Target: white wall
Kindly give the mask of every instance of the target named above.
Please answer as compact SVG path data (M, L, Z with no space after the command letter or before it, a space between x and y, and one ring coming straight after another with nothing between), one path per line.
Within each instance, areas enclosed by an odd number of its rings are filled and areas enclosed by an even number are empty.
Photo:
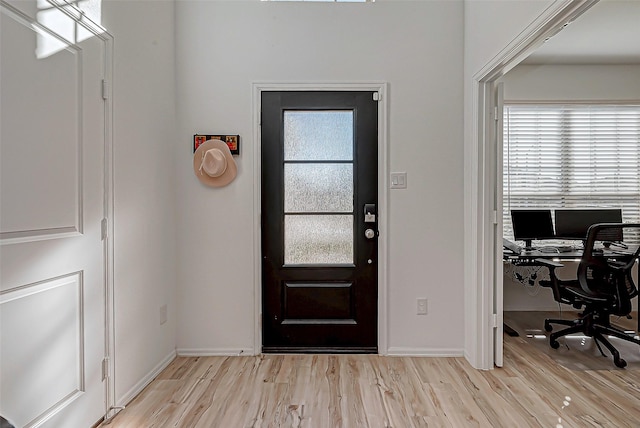
M114 182L115 320L116 335L115 364L116 399L120 405L132 397L156 369L174 355L177 317L175 299L176 275L176 242L174 152L175 137L174 44L174 12L173 1L107 1L103 3L103 23L115 38L114 71ZM168 322L160 326L159 308L167 304Z
M260 239L253 235L254 191L256 144L253 137L251 84L255 82L353 82L384 81L389 83L389 114L390 170L408 173L408 189L390 191L389 222L389 347L391 352L440 353L463 353L463 294L460 256L463 250L462 221L463 174L462 169L462 94L463 4L459 1L398 2L358 4L178 1L176 14L178 110L181 114L176 143L179 225L179 305L178 348L180 352L207 353L260 352L253 348L256 317L253 304L256 285L254 250ZM191 140L195 132L239 133L242 141L238 178L228 187L217 189L203 187L193 174ZM429 297L429 316L416 316L416 297Z
M583 100L594 101L640 101L640 65L519 65L506 74L503 78L506 102L513 101L579 101ZM512 276L504 276L504 311L525 310L554 310L558 308L549 289L540 289L536 286L532 288L515 281ZM558 274L569 279L575 274L576 265L570 264Z
M640 64L610 65L522 65L516 67L503 76L504 85L505 101L559 101L568 100L579 101L583 100L596 101L640 101Z

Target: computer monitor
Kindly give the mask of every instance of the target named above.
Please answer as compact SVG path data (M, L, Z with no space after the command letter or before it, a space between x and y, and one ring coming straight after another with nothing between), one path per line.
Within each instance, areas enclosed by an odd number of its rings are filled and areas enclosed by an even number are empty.
M560 238L581 240L586 241L587 233L590 226L599 223L622 223L622 213L621 209L560 209L555 211L555 227L556 237ZM622 229L613 229L600 232L596 240L607 242L620 242L623 240Z
M551 210L539 209L519 209L517 210L511 210L511 216L515 239L525 241L525 249L531 249L532 240L555 238L551 214Z

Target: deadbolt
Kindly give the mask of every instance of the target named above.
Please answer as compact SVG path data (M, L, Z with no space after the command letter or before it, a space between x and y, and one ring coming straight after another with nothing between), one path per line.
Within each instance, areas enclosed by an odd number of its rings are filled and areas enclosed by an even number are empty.
M368 239L373 239L376 235L375 231L372 229L366 229L365 232L365 237Z

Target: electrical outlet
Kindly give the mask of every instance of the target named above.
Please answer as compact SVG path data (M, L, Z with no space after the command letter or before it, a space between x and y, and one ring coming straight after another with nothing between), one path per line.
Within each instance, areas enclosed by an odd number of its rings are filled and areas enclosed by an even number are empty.
M166 304L162 306L161 305L159 312L160 310L160 325L162 325L166 323L167 321L167 306Z
M417 301L417 315L427 315L427 299L425 298L418 298Z

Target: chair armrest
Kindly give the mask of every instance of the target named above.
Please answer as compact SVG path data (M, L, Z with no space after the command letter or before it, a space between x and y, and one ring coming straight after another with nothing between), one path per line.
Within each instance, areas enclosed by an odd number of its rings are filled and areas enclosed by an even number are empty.
M554 296L554 300L560 303L572 305L577 309L582 308L582 303L572 291L575 288L579 288L578 280L560 280L556 274L555 269L564 267L563 264L547 259L538 258L534 260L539 266L548 267L550 280L540 280L539 283L541 286L551 288Z

